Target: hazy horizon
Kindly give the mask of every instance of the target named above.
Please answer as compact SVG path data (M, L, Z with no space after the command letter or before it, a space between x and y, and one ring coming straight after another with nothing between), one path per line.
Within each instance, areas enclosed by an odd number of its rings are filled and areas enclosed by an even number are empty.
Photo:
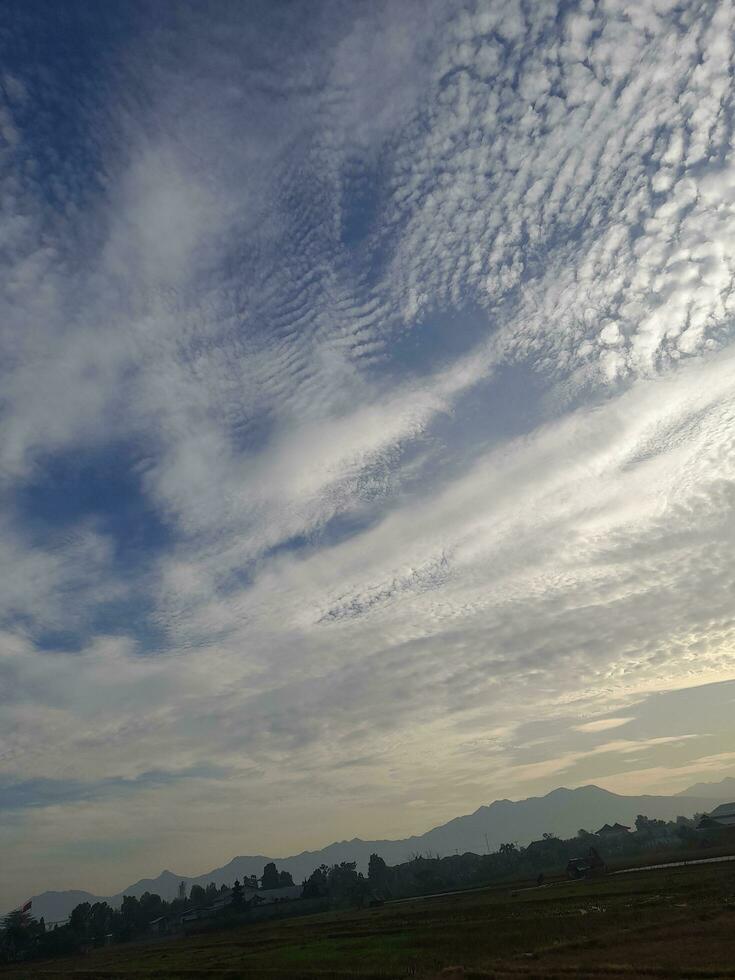
M727 2L512 0L317 0L312 4L121 0L9 0L0 35L0 583L0 908L83 879L91 892L189 861L207 869L238 853L291 854L346 837L402 838L493 801L590 783L627 795L672 793L735 773L735 558L735 170L732 90L735 13Z
M185 870L180 867L150 868L133 880L130 876L124 879L120 878L116 887L108 888L104 894L97 892L102 898L121 894L130 886L142 880L155 879L161 875L173 874L175 878L185 880L208 877L214 869L209 866ZM315 846L288 853L266 853L256 848L252 854L227 854L215 863L219 869L242 857L256 858L260 854L264 860L274 860L282 866L288 867L288 860L306 853L320 853L323 849L335 844L349 844L355 841L368 842L363 838L354 835L336 840L325 840ZM500 798L488 801L477 808L490 807L495 803L527 803L540 800L559 792L572 792L592 788L605 789L594 784L583 784L579 786L556 786L548 792L529 797L512 798ZM432 825L415 830L403 838L374 838L373 841L387 841L391 843L399 843L403 840L421 837L428 832L437 828ZM697 795L693 793L682 796L678 793L671 796L682 801L681 816L692 817L694 813L689 813L685 805L685 801L697 799ZM60 891L89 891L82 881L77 881L65 888L53 889ZM616 794L625 797L665 796L669 794L649 794L642 791L635 794ZM720 782L730 779L735 780L735 772L707 785L715 786ZM722 795L705 794L712 802L725 799ZM483 854L487 846L487 836L485 836ZM469 816L472 814L456 814L455 817ZM519 839L514 843L525 843ZM615 819L611 814L610 821Z

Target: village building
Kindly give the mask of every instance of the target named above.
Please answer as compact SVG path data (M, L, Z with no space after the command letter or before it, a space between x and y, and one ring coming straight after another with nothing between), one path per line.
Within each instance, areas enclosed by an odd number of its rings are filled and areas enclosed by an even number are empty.
M567 874L569 878L574 879L588 878L599 875L605 874L607 870L605 863L597 851L594 847L590 847L588 852L585 856L571 859L567 865Z
M735 802L732 803L724 803L715 808L710 814L703 815L697 825L696 830L715 831L735 828Z
M148 925L149 931L157 935L166 935L178 931L180 924L180 914L169 913L151 920Z
M604 838L613 838L622 836L629 833L631 828L616 822L612 825L606 823L596 832L596 836Z
M302 885L291 885L270 889L259 889L253 893L257 900L257 904L269 904L286 901L290 901L301 898L302 890Z
M205 906L193 906L183 911L168 913L149 922L149 930L156 935L165 935L179 932L187 925L194 922L211 918L232 905L233 894L231 888L219 894L212 903ZM242 887L242 911L300 899L302 891L302 885L287 886L271 889L256 889L246 885Z

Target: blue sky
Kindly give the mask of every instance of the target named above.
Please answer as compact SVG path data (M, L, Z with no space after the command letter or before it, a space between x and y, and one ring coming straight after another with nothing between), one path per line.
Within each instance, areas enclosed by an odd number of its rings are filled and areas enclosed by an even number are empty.
M44 888L81 887L110 892L165 865L196 875L238 853L290 853L343 837L407 836L487 802L592 781L619 791L671 792L733 772L733 579L735 172L731 99L733 11L727 2L550 2L90 3L12 2L0 32L0 499L0 848L10 858L0 897L4 905Z

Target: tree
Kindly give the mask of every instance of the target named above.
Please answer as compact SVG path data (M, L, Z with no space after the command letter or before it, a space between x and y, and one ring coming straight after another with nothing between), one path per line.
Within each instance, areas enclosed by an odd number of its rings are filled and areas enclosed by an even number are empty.
M288 872L284 870L279 872L279 887L293 887L294 885L292 875Z
M243 888L239 880L236 879L232 888L232 904L236 907L241 907L243 900Z
M206 904L210 905L217 899L218 895L218 890L216 884L210 881L206 887L205 893L206 899Z
M72 930L79 935L86 936L89 928L91 915L91 906L89 902L84 902L76 906L71 913L69 920L69 924ZM123 903L124 905L129 896L125 896Z
M365 899L368 891L367 884L362 874L356 871L356 862L342 862L329 868L327 875L327 886L330 899L339 904L361 905Z
M29 916L21 910L17 910L10 913L5 917L3 925L3 945L12 958L27 949L31 941L31 933Z
M636 818L635 823L636 831L642 833L650 835L654 834L656 830L665 827L665 821L654 818L648 818L647 816L639 814Z
M368 878L372 883L379 884L384 881L387 871L387 866L385 860L376 853L370 855L368 867Z
M372 888L376 890L381 897L385 897L385 893L389 891L389 871L386 863L384 859L376 853L370 855L368 867L368 880Z
M132 938L135 934L141 932L147 924L148 920L139 900L135 896L125 895L120 908L120 930L121 938L126 939Z
M164 902L158 894L145 891L139 900L140 912L140 921L147 923L152 919L156 918L162 914L164 910Z
M264 890L273 889L280 887L280 877L276 867L275 863L271 862L264 867L263 874L261 878L261 885Z
M196 906L200 906L205 904L207 898L205 890L201 885L195 884L191 886L190 897L191 902Z
M325 897L328 893L328 877L329 868L324 864L315 869L309 877L303 884L302 895L303 898L318 898Z
M89 927L93 940L98 944L102 944L109 929L112 921L113 911L109 905L105 902L98 902L93 904L90 910L89 921Z
M682 843L688 843L697 839L697 832L691 823L677 823L675 831L675 833L678 839L682 841Z

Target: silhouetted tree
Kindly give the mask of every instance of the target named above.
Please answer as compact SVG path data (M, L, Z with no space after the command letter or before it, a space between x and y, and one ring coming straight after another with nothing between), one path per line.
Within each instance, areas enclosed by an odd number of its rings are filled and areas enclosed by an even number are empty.
M381 886L385 883L387 872L387 866L384 859L376 853L370 855L368 867L368 878L371 883L377 886Z
M206 893L204 888L201 885L195 884L191 886L190 897L191 902L196 906L200 906L206 904Z
M145 891L139 900L140 912L140 918L147 923L152 919L157 917L163 914L165 904L158 894Z
M279 872L279 887L290 887L294 886L292 875L288 871L283 870Z
M318 867L304 883L302 893L302 898L320 898L328 896L333 903L340 905L350 904L359 905L366 899L369 893L368 883L362 874L356 872L356 862L343 862L329 867L325 865Z
M148 920L139 900L135 896L125 895L120 908L121 922L121 930L122 938L129 939L146 928Z
M30 945L32 936L29 916L21 910L16 910L6 916L3 923L2 938L2 945L6 954L12 959L25 952Z
M89 902L84 902L76 906L73 910L70 916L69 925L74 932L82 936L86 935L89 929L91 913L91 906ZM125 896L123 904L129 896Z
M342 862L338 865L333 865L328 874L328 885L330 898L341 904L362 905L368 896L369 886L364 876L356 871L356 862Z
M280 877L276 867L275 863L271 862L264 867L263 874L261 878L261 885L264 890L274 889L280 887Z
M318 898L325 897L328 893L328 881L327 879L329 868L323 864L315 869L309 877L303 884L302 895L303 898Z
M232 888L232 904L236 907L241 907L243 900L243 888L239 880L236 879Z
M93 904L90 910L89 921L89 926L92 937L95 943L99 945L103 944L106 935L110 930L113 918L113 909L105 902L98 902Z

